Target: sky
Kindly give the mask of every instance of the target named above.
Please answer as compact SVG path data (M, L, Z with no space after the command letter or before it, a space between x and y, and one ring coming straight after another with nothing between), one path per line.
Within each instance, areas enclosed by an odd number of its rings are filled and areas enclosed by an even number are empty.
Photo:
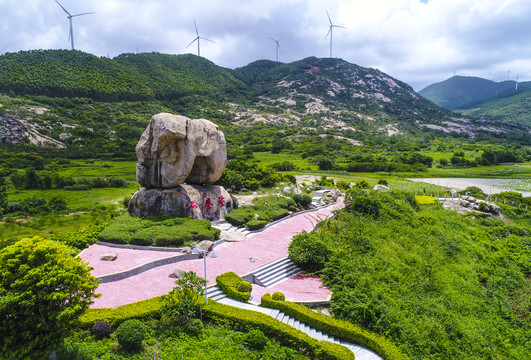
M476 76L496 81L511 80L529 81L531 77L531 2L526 0L234 0L227 1L203 0L186 1L179 0L59 0L71 14L90 12L96 13L73 18L75 48L99 56L116 56L122 53L141 52L157 52L173 54L197 53L196 43L186 48L195 38L194 18L200 35L215 42L201 41L201 55L221 66L231 68L244 66L253 61L263 59L276 60L276 43L269 38L278 39L280 45L279 62L292 62L309 56L330 57L329 24L327 10L333 23L342 27L333 28L333 56L361 66L375 68L411 85L417 91L430 84L446 80L455 74L463 76ZM0 54L34 49L69 49L69 22L66 14L54 0L0 0Z

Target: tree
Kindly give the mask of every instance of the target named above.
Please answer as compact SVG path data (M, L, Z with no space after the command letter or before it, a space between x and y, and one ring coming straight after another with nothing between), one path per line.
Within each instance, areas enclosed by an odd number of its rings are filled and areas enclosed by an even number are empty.
M69 248L61 244L38 237L25 238L0 251L0 347L3 357L17 359L43 359L55 348L59 346L68 334L72 322L92 304L97 283L90 273L90 268L78 258L73 257Z
M163 300L164 304L162 310L163 318L170 323L176 323L180 325L185 325L198 315L198 309L200 298L206 284L206 280L198 276L192 271L188 271L175 281L176 286L171 290L169 294L163 296Z

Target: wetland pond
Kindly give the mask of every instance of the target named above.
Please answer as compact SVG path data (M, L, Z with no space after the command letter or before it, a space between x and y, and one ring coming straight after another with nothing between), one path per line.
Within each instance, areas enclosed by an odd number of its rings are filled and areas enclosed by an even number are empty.
M457 190L463 190L470 186L476 186L482 189L485 194L492 194L507 191L511 191L520 192L525 197L531 196L531 179L501 179L479 178L410 178L409 181L421 182L453 188Z

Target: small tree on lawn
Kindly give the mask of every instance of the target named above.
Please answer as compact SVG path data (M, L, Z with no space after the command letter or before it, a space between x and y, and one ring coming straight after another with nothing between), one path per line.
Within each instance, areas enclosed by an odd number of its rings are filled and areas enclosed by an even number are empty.
M70 331L71 323L91 305L97 283L90 273L90 268L78 258L73 257L69 248L61 244L38 237L23 239L0 251L0 350L5 358L14 359L44 359L54 349L59 346Z

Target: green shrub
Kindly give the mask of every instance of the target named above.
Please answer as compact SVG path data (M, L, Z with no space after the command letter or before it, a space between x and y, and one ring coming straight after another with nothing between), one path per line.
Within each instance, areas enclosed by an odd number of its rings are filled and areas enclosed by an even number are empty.
M243 293L248 292L248 293L252 292L252 284L249 282L245 281L241 281L238 285L238 291L243 292Z
M478 198L484 199L486 195L485 194L482 189L476 186L471 186L464 189L463 193L468 193L469 196L472 196Z
M160 318L160 313L163 303L161 296L138 302L130 304L119 306L115 308L88 309L78 320L78 325L84 328L88 328L98 321L106 321L110 323L111 327L115 328L124 322L131 319L140 319L147 320Z
M350 187L350 182L346 180L340 180L336 182L336 186L340 189L344 190L348 190Z
M307 325L321 331L329 336L366 347L374 351L385 359L394 359L392 360L409 359L399 349L396 345L386 338L380 335L372 333L356 325L317 313L306 306L286 301L276 301L272 299L271 295L266 293L262 297L261 302L261 306L277 309Z
M378 182L378 184L386 186L388 186L388 181L385 179L379 179Z
M230 212L225 215L225 220L229 222L231 224L238 227L241 227L245 225L247 221L251 220L252 216L249 211L246 207L239 207L241 208L231 210Z
M216 282L217 286L221 289L230 297L237 300L245 302L249 300L250 296L250 292L244 291L239 290L241 283L246 283L250 285L249 283L244 281L241 277L233 272L227 272L216 277ZM248 287L247 285L241 285L243 286ZM252 285L251 288L252 291Z
M187 241L214 240L219 234L221 230L211 227L210 221L206 220L174 217L172 216L152 216L144 218L135 217L125 213L117 218L99 234L98 240L114 243L142 245L169 246L173 246L177 247L181 246Z
M126 321L119 326L116 331L116 337L119 343L124 349L132 351L139 350L142 346L142 341L144 340L146 332L146 328L144 324L139 320L135 319L131 319Z
M361 180L355 184L356 187L362 189L368 189L370 187L369 183L365 180Z
M380 202L376 199L372 197L365 195L360 195L355 198L348 210L363 214L370 216L374 218L378 218L380 211Z
M272 299L276 301L285 301L285 295L283 293L279 292L274 292L272 296Z
M257 329L251 329L246 335L246 342L250 348L254 349L255 350L261 350L264 348L268 341L267 337L264 334L261 330Z
M190 335L194 336L198 336L203 332L204 326L203 322L199 319L195 318L194 319L190 319L184 326L184 331Z
M293 237L293 239L288 248L289 256L298 266L310 272L318 271L324 268L325 264L331 253L325 241L320 238L319 234L313 233L308 233L304 231L302 233Z
M273 221L280 219L289 215L290 210L283 208L277 207L273 207L275 208L269 209L267 213L270 219Z
M91 330L91 332L95 337L100 339L104 338L109 337L112 332L112 330L110 324L106 321L99 321L94 324L94 325Z
M255 230L261 229L262 228L268 223L267 220L257 220L253 219L246 223L247 228L252 231Z

